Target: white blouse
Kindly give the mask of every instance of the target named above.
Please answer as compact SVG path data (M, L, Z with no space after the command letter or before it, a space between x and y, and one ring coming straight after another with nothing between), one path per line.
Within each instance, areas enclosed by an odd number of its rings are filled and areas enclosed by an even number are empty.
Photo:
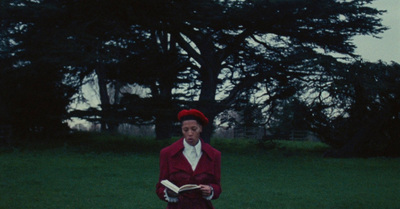
M203 153L202 152L201 147L201 143L200 139L199 142L194 146L192 146L185 141L187 140L183 140L184 146L183 155L184 153L184 155L191 165L193 171L194 171Z

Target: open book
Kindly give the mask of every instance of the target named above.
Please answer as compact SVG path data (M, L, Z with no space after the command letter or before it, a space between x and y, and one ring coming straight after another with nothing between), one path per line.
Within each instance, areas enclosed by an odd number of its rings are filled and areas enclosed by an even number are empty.
M196 189L200 189L200 186L195 184L187 184L180 187L177 186L168 180L163 180L162 179L161 184L168 188L174 192L178 194L182 192Z

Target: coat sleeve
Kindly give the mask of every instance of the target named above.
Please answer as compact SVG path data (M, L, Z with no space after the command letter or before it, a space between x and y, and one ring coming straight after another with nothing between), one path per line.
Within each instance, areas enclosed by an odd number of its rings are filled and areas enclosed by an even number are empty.
M221 172L221 152L217 151L217 152L215 156L215 174L214 174L217 182L210 184L213 188L214 190L214 194L212 198L213 199L217 199L221 193L222 191L221 184L220 186Z
M161 150L160 154L159 165L160 174L159 175L159 180L156 186L156 192L158 197L162 200L166 201L164 195L166 194L164 193L165 187L160 183L161 181L162 180L167 179L169 178L168 159L168 155L166 151L165 150Z

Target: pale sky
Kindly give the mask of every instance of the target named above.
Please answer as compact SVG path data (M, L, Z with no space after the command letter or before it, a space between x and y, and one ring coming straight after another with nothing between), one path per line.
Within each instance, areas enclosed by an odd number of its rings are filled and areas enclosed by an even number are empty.
M375 0L371 6L380 10L388 10L382 17L382 24L390 28L383 33L379 35L381 39L374 38L370 36L359 36L354 38L354 42L357 47L355 53L361 55L364 60L367 61L375 62L379 60L390 63L392 60L400 64L400 0Z

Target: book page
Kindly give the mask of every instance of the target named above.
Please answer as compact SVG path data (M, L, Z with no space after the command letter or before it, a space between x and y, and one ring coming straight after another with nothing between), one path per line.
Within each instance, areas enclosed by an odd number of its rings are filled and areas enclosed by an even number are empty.
M162 184L166 187L178 194L179 192L191 190L198 189L200 188L200 186L195 184L190 184L184 185L181 187L180 188L178 187L174 184L168 180L162 180L161 183Z
M162 180L161 183L162 184L176 193L179 193L179 189L178 187L168 180Z
M189 190L200 189L200 186L199 185L191 184L186 184L188 185L183 185L183 186L179 188L180 192Z

